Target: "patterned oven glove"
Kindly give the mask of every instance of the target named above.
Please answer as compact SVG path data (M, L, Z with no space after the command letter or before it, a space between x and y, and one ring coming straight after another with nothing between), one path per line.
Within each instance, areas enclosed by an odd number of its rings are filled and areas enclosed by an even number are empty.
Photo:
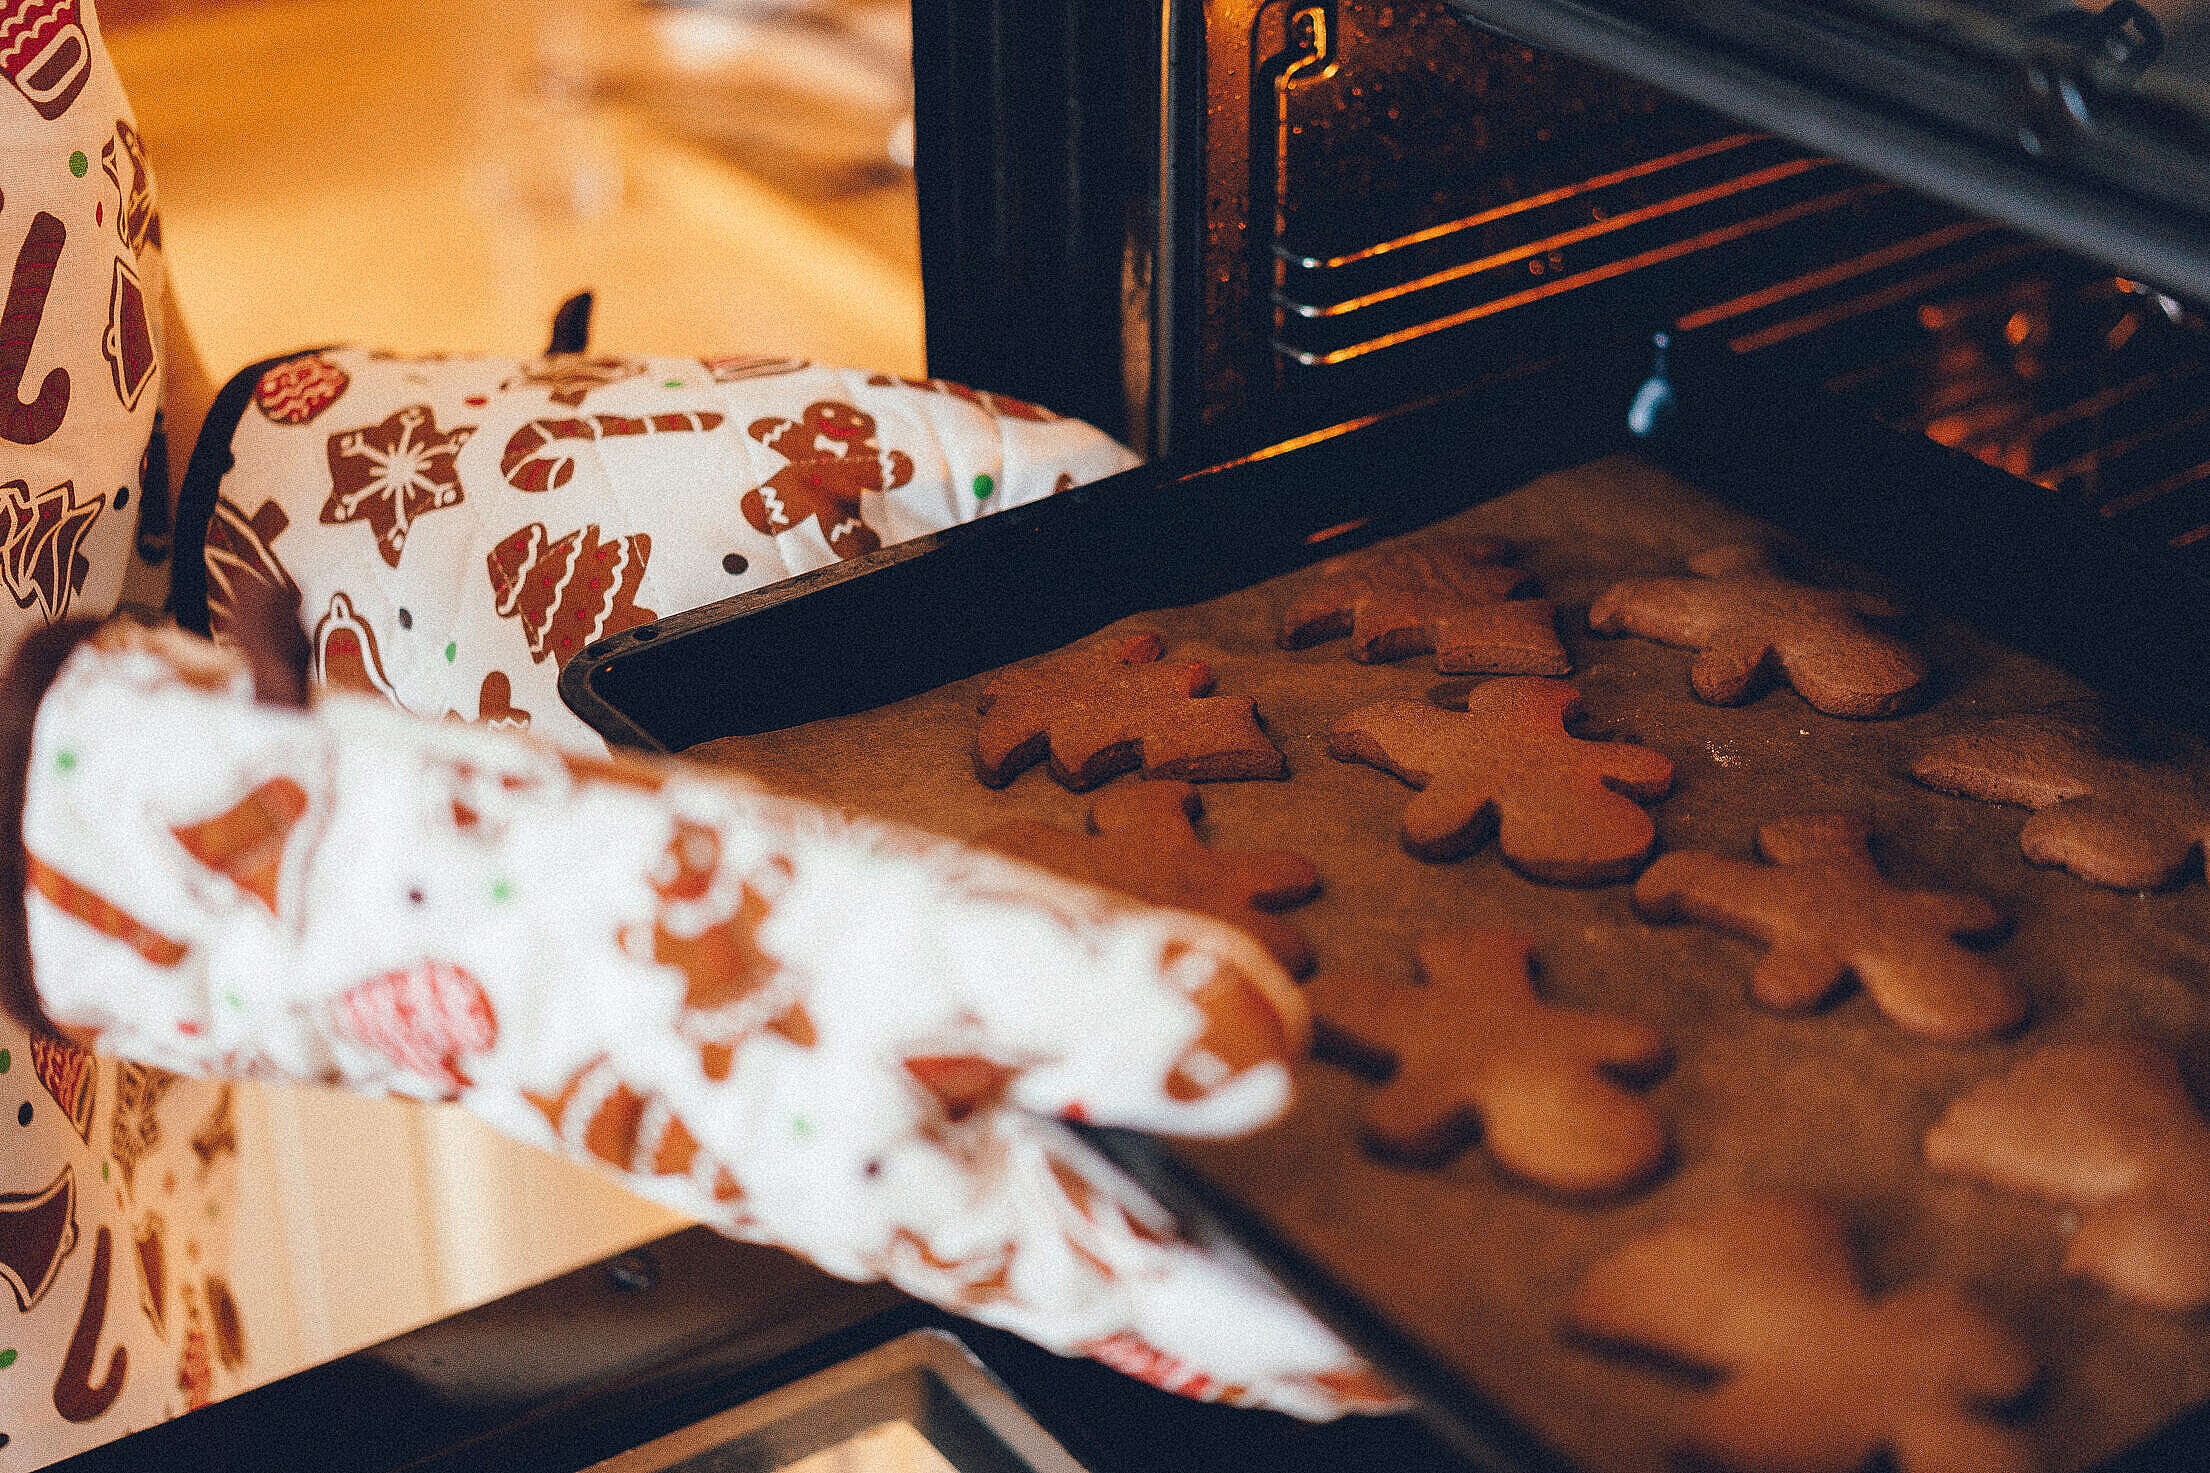
M463 718L598 744L555 694L559 667L595 641L644 623L1129 468L1137 458L1098 430L1020 401L951 385L751 356L707 360L554 355L536 360L420 357L334 349L297 356L241 375L211 415L181 498L180 537L205 526L205 610L219 639L246 582L297 592L313 636L316 682L380 696L420 716ZM190 551L179 555L178 608L187 625L202 625Z
M1299 996L1269 956L1243 933L1193 915L1138 906L971 848L764 793L703 770L576 757L508 732L411 719L378 702L337 693L307 711L256 702L245 662L187 635L115 621L73 651L38 708L29 746L25 829L30 953L43 1014L80 1041L179 1072L316 1081L458 1102L504 1131L614 1172L630 1186L737 1236L784 1245L847 1278L878 1278L1064 1353L1091 1355L1178 1393L1321 1418L1393 1403L1347 1348L1240 1259L1186 1241L1156 1206L1058 1122L1077 1118L1201 1136L1246 1133L1282 1110L1308 1023Z

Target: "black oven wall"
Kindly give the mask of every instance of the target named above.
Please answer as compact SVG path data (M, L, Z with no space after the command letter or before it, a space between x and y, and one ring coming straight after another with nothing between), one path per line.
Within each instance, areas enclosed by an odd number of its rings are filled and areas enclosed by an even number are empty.
M1147 453L1211 459L1314 423L1388 407L1536 357L1520 305L1561 295L1581 261L1610 261L1617 231L1592 248L1553 236L1681 188L1678 177L1609 176L1740 131L1639 84L1475 29L1438 0L1383 5L1361 0L1060 0L916 0L915 39L919 180L931 371L1026 396L1101 423ZM1540 337L1551 351L1572 344L1594 302L1575 299ZM1606 337L1629 338L1658 320L1649 312L1606 321ZM1701 166L1714 178L1741 160Z
M1148 426L1151 296L1157 285L1161 5L1102 0L915 0L913 11L917 172L930 372L1024 397L1091 420L1141 449L1153 448Z

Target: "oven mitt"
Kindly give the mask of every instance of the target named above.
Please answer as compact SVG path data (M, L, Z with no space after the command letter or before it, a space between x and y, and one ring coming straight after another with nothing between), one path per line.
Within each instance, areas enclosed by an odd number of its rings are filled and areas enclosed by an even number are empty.
M180 530L204 527L205 593L181 556L177 606L185 623L222 634L245 582L298 590L320 685L374 694L416 714L516 727L601 747L555 692L561 665L614 633L1126 469L1137 459L1098 429L1019 401L958 386L763 357L684 359L557 354L538 359L417 357L333 348L258 366L232 383L210 418L184 489Z
M1284 1109L1307 1015L1288 977L1242 932L1191 914L1139 906L983 851L767 793L702 769L575 756L517 734L411 718L383 702L337 692L302 710L259 701L245 660L178 631L114 621L66 656L29 733L25 830L32 1007L78 1041L178 1072L322 1082L460 1103L507 1133L612 1171L637 1190L735 1235L785 1246L850 1279L876 1278L1064 1353L1093 1355L1175 1392L1318 1418L1387 1404L1389 1394L1341 1343L1246 1263L1180 1237L1170 1219L1060 1122L1086 1120L1203 1137L1248 1133ZM58 658L50 636L29 648L20 669Z
M0 317L0 591L0 649L60 618L110 612L126 594L159 604L145 566L133 563L134 534L143 531L153 557L165 556L167 479L158 440L148 456L162 396L161 345L165 274L161 228L145 149L91 9L72 2L0 4L0 266L7 274Z

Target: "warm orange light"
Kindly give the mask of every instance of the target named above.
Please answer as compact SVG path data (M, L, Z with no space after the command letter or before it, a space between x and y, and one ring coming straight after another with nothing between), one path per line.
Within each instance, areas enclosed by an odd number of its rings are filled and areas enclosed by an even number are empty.
M1302 539L1306 545L1319 545L1355 531L1365 526L1370 519L1361 517L1312 532Z

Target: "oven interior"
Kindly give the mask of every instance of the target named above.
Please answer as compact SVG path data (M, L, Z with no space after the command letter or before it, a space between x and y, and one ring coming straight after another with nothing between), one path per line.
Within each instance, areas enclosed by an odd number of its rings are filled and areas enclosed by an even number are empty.
M1547 470L1629 445L2154 716L2210 726L2210 683L2188 640L2210 605L2210 320L2170 282L2210 281L2210 230L2167 196L2210 151L2210 103L2151 137L2114 100L2113 72L2145 86L2210 45L2122 0L2105 13L2004 9L1999 36L2030 41L2021 61L1926 48L1928 25L1954 40L1993 12L1882 1L1875 29L1839 4L1789 10L1830 25L1792 71L1717 52L1710 31L1758 41L1779 21L1749 0L1695 7L1512 5L1516 0L1064 0L1044 6L917 0L914 29L919 194L931 371L1087 416L1149 454L1151 464L1099 486L625 633L587 649L563 674L563 693L612 740L668 749L867 707L1064 642L1127 613L1207 596L1473 503ZM765 658L824 621L837 628L844 664L757 690L694 677ZM1505 12L1527 29L1599 17L1645 27L1595 63L1500 32ZM2097 128L2061 138L2028 94L2032 76L2091 86ZM1993 121L1976 141L1908 109L1913 94ZM1739 103L1732 116L1685 95L1701 89Z
M1741 0L1699 7L1517 5L1498 0L1252 0L1006 7L926 0L915 9L922 213L932 372L1015 391L1096 420L1173 468L1210 465L1362 416L1390 416L1459 391L1474 408L1516 395L1534 414L1575 421L1589 399L1605 409L1571 446L1559 425L1519 426L1570 456L1639 440L1648 452L2142 706L2199 726L2210 704L2170 636L2201 617L2210 584L2210 324L2189 298L2210 233L2176 201L2210 154L2193 81L2204 35L2122 2L2099 14L2030 4L1798 6L1785 18ZM1703 84L1750 68L1758 46L1800 48L1764 65L1764 90ZM1504 34L1503 23L1572 40L1604 66ZM1478 500L1480 468L1438 459L1424 474L1463 477ZM2079 103L2063 134L2036 85ZM1741 99L1733 116L1690 101L1683 90ZM1687 81L1670 91L1626 73Z

